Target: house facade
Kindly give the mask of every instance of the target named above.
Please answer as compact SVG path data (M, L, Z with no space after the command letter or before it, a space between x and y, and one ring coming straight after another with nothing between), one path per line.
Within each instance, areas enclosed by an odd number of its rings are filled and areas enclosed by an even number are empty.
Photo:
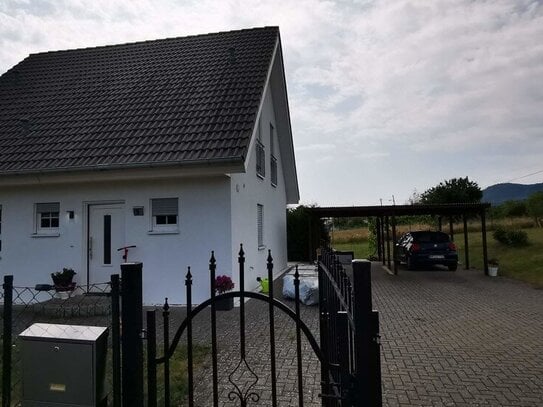
M246 280L248 288L257 287L256 277L265 275L268 249L272 251L276 272L286 268L286 204L298 202L299 196L279 32L275 26L205 35L32 55L0 77L0 274L13 274L18 287L50 282L50 273L69 267L75 269L78 284L105 283L111 274L119 272L125 245L129 246L128 261L142 261L144 266L144 302L161 304L166 296L171 303L185 303L184 277L189 266L193 276L194 302L199 303L209 297L208 261L213 249L217 260L217 273L231 275L237 285L237 254L242 243L246 254Z

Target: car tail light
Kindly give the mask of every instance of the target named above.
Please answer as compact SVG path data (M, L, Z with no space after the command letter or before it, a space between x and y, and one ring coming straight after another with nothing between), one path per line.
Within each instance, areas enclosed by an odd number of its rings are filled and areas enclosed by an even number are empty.
M416 243L413 243L411 246L410 251L412 252L416 252L420 251L421 247L420 244Z
M454 251L456 251L457 250L456 246L453 242L449 242L448 246L449 250Z

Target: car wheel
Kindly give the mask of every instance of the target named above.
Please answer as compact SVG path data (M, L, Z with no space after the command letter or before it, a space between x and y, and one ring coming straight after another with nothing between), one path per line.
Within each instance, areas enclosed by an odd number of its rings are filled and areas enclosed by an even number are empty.
M407 257L407 266L408 270L413 270L415 269L415 265L411 257Z
M450 271L456 271L457 269L457 263L453 264L448 265L449 272Z

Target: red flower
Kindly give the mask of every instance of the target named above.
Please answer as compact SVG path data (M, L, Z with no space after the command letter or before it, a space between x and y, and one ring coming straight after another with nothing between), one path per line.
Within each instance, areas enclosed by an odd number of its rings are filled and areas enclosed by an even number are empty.
M220 294L231 290L234 288L234 284L229 276L223 275L221 275L216 277L215 281L215 285L214 287L216 292Z

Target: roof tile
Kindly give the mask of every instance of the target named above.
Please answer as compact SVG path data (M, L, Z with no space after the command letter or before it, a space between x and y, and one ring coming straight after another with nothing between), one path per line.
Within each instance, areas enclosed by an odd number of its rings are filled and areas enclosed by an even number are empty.
M43 171L59 169L80 169L111 165L146 165L160 162L175 163L198 160L223 159L242 160L246 155L270 63L278 36L278 27L260 28L110 46L33 54L0 77L0 173ZM235 61L231 61L229 48L235 48Z

